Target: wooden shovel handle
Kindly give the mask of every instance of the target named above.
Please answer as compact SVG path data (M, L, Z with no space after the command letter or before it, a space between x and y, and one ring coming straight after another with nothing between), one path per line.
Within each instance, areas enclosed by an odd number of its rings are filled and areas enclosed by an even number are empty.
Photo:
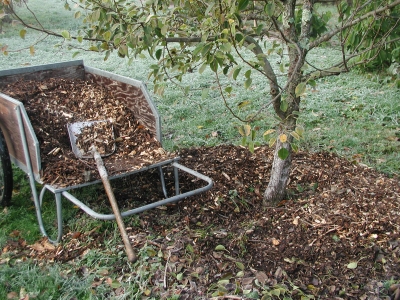
M129 261L134 263L137 259L137 258L134 252L128 237L116 199L109 181L107 172L104 166L103 161L100 155L95 148L92 148L92 152L102 181L107 194L114 214L117 222L122 239L124 243L126 253Z

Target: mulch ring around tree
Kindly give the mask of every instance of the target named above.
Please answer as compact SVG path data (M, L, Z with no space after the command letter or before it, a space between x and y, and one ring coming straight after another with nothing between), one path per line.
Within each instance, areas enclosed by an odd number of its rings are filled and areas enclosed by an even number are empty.
M221 295L235 295L237 286L242 290L249 290L262 296L262 286L275 286L281 282L290 288L289 282L299 288L292 291L292 297L297 298L303 293L329 299L380 299L385 283L392 279L399 279L400 235L400 185L398 179L390 178L367 167L353 164L331 153L308 153L300 152L294 155L287 198L276 205L262 205L262 194L266 186L271 166L272 152L268 147L258 147L253 155L246 148L230 145L206 148L182 149L179 154L184 165L213 178L215 185L210 191L184 200L176 204L148 211L139 215L140 224L126 224L133 246L137 249L149 243L162 252L164 263L169 265L167 272L183 272L185 280L181 281L179 293L182 299L208 298L219 289L210 291L210 287L222 281ZM84 255L87 248L100 247L102 237L94 230L88 233L67 233L63 245L51 248L45 239L33 245L9 244L7 251L14 251L28 257L65 262ZM160 197L160 188L155 184L146 184L147 198L140 201L151 201ZM182 192L203 184L189 177L181 176ZM160 295L169 293L162 287L163 276L154 274L154 293ZM134 180L142 183L155 182L156 174L146 173ZM128 193L123 186L115 191L118 199L126 199ZM83 247L79 240L84 240L88 235L94 237L93 244ZM399 285L393 285L388 293L399 294ZM128 200L120 201L120 207L129 205ZM170 285L177 279L167 276ZM159 238L148 239L149 235ZM169 188L173 182L167 182Z

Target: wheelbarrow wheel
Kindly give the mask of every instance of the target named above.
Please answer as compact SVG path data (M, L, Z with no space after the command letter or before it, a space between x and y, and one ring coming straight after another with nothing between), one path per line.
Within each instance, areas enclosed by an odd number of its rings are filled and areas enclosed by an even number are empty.
M6 142L3 134L0 129L0 206L6 206L10 204L11 196L12 198L13 181L12 168L9 154Z

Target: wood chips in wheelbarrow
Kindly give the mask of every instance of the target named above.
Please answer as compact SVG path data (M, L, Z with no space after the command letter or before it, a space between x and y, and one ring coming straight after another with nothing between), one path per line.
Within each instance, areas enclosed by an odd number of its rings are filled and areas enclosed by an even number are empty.
M114 96L114 92L105 86L100 86L92 82L78 79L49 79L42 81L19 81L4 88L0 91L22 102L26 110L39 142L42 168L43 173L41 178L44 183L59 187L75 185L100 178L94 160L80 159L76 158L72 151L66 124L87 121L112 120L116 148L114 154L104 158L104 163L110 176L136 170L141 168L174 157L164 150L151 131L138 121L131 110L117 100ZM98 135L97 139L104 139Z

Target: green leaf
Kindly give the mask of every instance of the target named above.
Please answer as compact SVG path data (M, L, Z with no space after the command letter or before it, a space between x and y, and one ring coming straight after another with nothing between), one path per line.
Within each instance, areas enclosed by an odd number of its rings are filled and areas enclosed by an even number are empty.
M312 79L308 80L308 82L307 83L314 88L316 87L316 81L314 80L310 80Z
M349 269L356 269L358 265L357 262L352 262L348 264L347 267Z
M249 78L245 81L244 86L247 90L251 85L252 81L252 80L253 79Z
M251 102L247 100L241 102L236 106L240 109L241 109L250 104Z
M70 39L70 35L69 31L65 30L64 29L61 33L62 36L66 39Z
M272 133L275 132L275 129L270 129L266 131L263 133L263 136L267 136Z
M337 67L333 67L331 68L326 70L326 72L333 73L340 73L342 71L341 68Z
M158 61L161 57L162 53L162 49L158 49L155 54L157 60L158 58Z
M19 34L22 39L24 39L27 31L25 29L21 29L19 33Z
M254 140L255 140L257 134L257 130L259 129L253 129L251 132L251 139Z
M251 50L255 48L257 46L253 43L249 44L246 48L249 50Z
M222 279L218 281L218 285L223 286L229 284L229 279Z
M124 58L127 54L128 56L128 48L125 44L121 44L118 50L118 54L121 54Z
M320 77L321 76L321 72L320 71L316 71L310 74L310 79L312 79L312 80Z
M249 4L249 0L239 0L238 9L240 11L244 10L248 5Z
M108 41L111 39L111 32L110 31L106 31L103 35L105 40Z
M251 132L251 126L247 124L244 125L240 127L239 128L239 133L243 136L249 136Z
M298 133L294 131L289 133L291 134L290 135L294 137L296 140L300 140L300 137Z
M230 67L229 65L228 65L224 67L223 70L223 74L226 75L227 75L228 72Z
M250 78L251 74L251 70L247 70L245 73L245 76L247 79Z
M288 101L287 103L286 99L282 99L281 103L280 104L280 110L284 112L286 112L288 108Z
M267 13L268 16L272 17L274 15L275 9L275 2L273 1L271 1L265 5L264 9L265 13Z
M207 63L204 63L199 69L199 73L202 74L205 70L207 66Z
M243 41L244 39L244 38L243 34L239 33L238 33L236 34L235 35L235 40L239 43Z
M202 90L202 95L201 96L202 100L206 99L207 98L209 93L209 89L207 88L206 88Z
M281 63L279 67L280 72L283 73L284 73L285 69L284 66L285 68L284 63Z
M81 52L77 51L73 53L72 58L74 58Z
M244 275L245 275L243 271L239 271L236 275L236 277L244 277Z
M146 247L146 252L149 257L155 257L157 255L157 251L155 251L152 247L148 247L147 249Z
M303 95L306 89L306 83L304 82L299 83L296 87L295 92L296 97L299 97Z
M304 132L304 128L302 126L298 126L295 128L295 132L301 137L303 136Z
M239 262L237 262L235 263L238 268L243 271L244 270L244 266L243 263Z
M278 296L279 297L281 293L280 289L274 289L270 291L271 295Z
M111 52L109 49L108 52L107 50L104 58L104 61L107 61L111 53Z
M109 44L107 42L103 42L100 47L101 47L101 49L105 50L109 50Z
M197 56L203 48L204 47L204 43L199 43L193 51L193 53L192 51L193 56Z
M258 25L256 29L256 34L259 35L260 35L262 31L264 28L264 24L262 23Z
M95 46L91 46L90 45L89 50L92 51L98 52L100 50Z
M217 59L215 59L210 63L210 67L213 72L217 72L218 68L218 63Z
M239 75L239 73L241 70L241 68L239 67L235 69L233 73L233 79L236 80L238 75Z
M206 46L205 44L203 48L202 46L201 53L204 57L205 56L206 56L207 53L211 50L212 46L211 44L206 44Z
M227 86L225 89L225 92L229 94L232 92L232 87L231 86Z
M194 249L192 245L191 244L187 244L186 247L186 251L188 251L190 253L194 253Z
M163 25L161 29L161 33L164 37L165 36L168 30L168 25L164 25L164 27Z
M250 293L246 294L246 298L253 299L259 299L260 296L259 295L257 291L251 291Z
M241 134L243 136L241 142L241 144L242 146L246 146L247 144L247 137Z
M278 152L278 157L283 160L285 160L289 155L289 151L285 148L281 148Z
M113 289L117 289L117 288L121 287L121 283L117 280L112 280L112 281L110 285Z
M221 45L220 48L222 51L229 52L231 51L231 47L232 47L230 43L225 43Z
M252 153L254 153L254 149L255 151L254 147L254 143L255 142L251 141L248 143L249 149L249 151Z
M269 147L272 147L276 142L276 138L271 138L269 141Z
M224 251L227 249L222 245L217 245L215 249L217 251Z
M183 273L179 273L179 275L178 273L176 277L178 281L181 281L183 278Z

